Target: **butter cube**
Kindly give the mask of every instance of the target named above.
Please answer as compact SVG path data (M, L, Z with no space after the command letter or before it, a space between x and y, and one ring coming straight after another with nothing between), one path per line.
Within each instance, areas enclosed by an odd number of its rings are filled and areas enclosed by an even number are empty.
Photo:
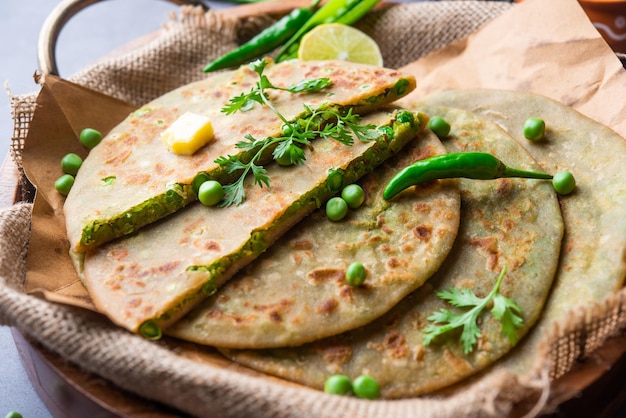
M180 155L191 155L207 143L213 138L214 134L212 123L208 117L189 112L187 112L182 115L164 131L160 134L165 145L172 153Z

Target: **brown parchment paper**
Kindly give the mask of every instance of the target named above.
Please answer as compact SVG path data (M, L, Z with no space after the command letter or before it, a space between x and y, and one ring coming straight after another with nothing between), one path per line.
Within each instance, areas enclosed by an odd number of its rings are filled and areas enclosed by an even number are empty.
M613 129L622 136L626 138L626 73L618 58L591 23L577 0L525 0L510 11L495 19L473 34L402 68L416 75L419 87L407 97L407 102L441 90L480 88L489 88L528 91L552 98Z
M78 277L69 255L69 241L67 240L63 212L64 197L55 190L54 181L63 174L60 164L62 157L71 151L85 158L88 151L80 144L79 135L82 129L90 127L106 133L136 108L116 99L48 74L37 79L43 85L37 99L37 105L22 154L24 171L29 180L38 187L33 209L33 223L27 261L27 272L25 286L25 293L39 294L49 300L95 310L86 289Z

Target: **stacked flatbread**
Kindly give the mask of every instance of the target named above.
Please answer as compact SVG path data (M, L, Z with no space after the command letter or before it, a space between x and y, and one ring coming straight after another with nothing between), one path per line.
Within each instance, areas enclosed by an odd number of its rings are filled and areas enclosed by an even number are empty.
M247 198L241 205L209 208L195 202L192 180L200 172L227 184L233 175L222 171L214 159L237 152L235 144L245 136L268 137L279 136L284 122L263 105L231 116L219 112L229 99L253 88L256 74L245 68L212 76L204 81L180 88L141 108L106 136L85 161L65 205L69 236L85 284L98 308L118 325L140 334L145 326L194 343L214 347L235 362L321 390L330 374L371 375L379 382L383 398L411 397L445 388L495 364L514 348L515 342L502 333L500 321L485 313L479 317L480 337L470 352L459 342L459 333L450 332L425 345L424 333L433 312L451 308L437 293L447 289L464 289L482 298L491 291L502 269L508 269L498 292L517 303L523 323L515 332L525 350L516 350L500 365L510 368L527 367L548 320L560 319L571 301L585 303L600 299L623 284L625 269L620 257L626 247L624 169L611 154L624 155L624 140L608 129L559 104L537 96L495 91L451 92L416 102L397 100L414 89L415 79L397 71L338 62L306 63L295 61L268 66L268 78L284 87L315 77L329 77L334 82L329 89L310 94L272 93L271 102L292 122L304 117L303 109L327 106L364 115L363 122L377 127L377 138L349 146L317 138L306 152L306 164L287 167L267 164L272 183L268 189L247 184ZM438 180L410 188L388 201L381 196L386 183L402 168L418 160L443 153L477 151L493 154L509 166L532 171L572 170L579 186L571 196L558 197L549 181L510 178L481 181L464 179ZM217 134L213 143L186 157L169 154L157 136L186 110L211 117ZM365 203L338 223L328 220L322 204L354 181L365 190ZM549 128L545 141L527 142L520 133L525 117L544 117ZM452 126L451 134L441 140L425 128L427 115L444 117ZM363 286L349 286L345 279L347 267L358 260L368 273ZM330 186L341 172L341 187Z

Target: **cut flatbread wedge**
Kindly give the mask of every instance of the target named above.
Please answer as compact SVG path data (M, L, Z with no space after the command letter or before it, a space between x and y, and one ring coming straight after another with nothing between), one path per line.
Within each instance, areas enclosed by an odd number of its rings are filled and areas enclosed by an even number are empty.
M473 351L466 353L459 339L460 330L441 335L428 345L424 345L424 331L431 323L428 318L442 309L460 312L469 310L453 307L438 297L436 292L451 289L467 289L479 297L485 297L492 289L501 270L506 266L508 270L500 287L500 293L520 305L524 324L515 332L520 339L539 318L557 269L563 232L563 225L557 197L549 181L510 178L486 181L459 179L462 212L459 232L455 244L440 270L422 286L381 317L368 325L346 333L298 347L267 350L221 350L227 357L246 366L320 389L331 374L344 374L353 379L362 374L372 375L381 386L381 395L385 398L405 398L431 392L458 382L491 365L511 350L513 344L501 331L501 323L488 313L479 316L480 335ZM510 136L486 119L460 110L440 108L424 109L431 116L440 115L449 121L452 127L450 136L442 141L448 152L480 151L492 153L508 165L527 170L538 170L538 165Z
M359 180L367 196L363 206L353 211L339 223L328 220L324 210L320 209L300 223L257 260L240 272L213 296L166 330L167 334L201 344L235 348L263 348L299 345L353 329L366 324L383 314L409 293L421 285L441 266L453 244L458 228L460 213L460 199L456 181L450 180L408 190L392 203L381 199L382 190L393 175L403 167L417 160L446 152L435 134L425 131L396 155ZM361 262L366 269L367 276L363 285L352 287L345 281L346 270L352 262Z
M369 141L355 141L351 147L332 140L316 140L313 152L307 151L307 164L285 167L276 164L267 168L272 180L270 189L250 185L248 198L240 205L223 208L207 207L197 203L133 235L107 244L86 253L83 267L85 284L96 306L118 325L150 337L158 337L161 329L175 321L205 297L211 294L236 272L266 250L278 237L340 190L342 186L353 182L394 154L415 137L425 124L426 116L405 111L390 110L385 112L376 112L364 118L363 123L377 125L378 139Z
M221 73L170 92L141 107L115 128L89 154L82 166L64 206L70 249L75 252L81 252L118 237L130 234L196 200L191 185L196 174L205 173L224 184L233 180L233 175L214 161L219 157L239 155L243 160L251 156L249 151L242 151L235 146L247 135L260 138L280 136L283 121L267 106L256 105L247 111L228 115L221 111L231 98L249 92L259 80L258 74L246 66L234 71ZM293 93L280 90L267 91L273 106L289 121L295 121L309 114L305 104L312 109L329 108L344 113L351 107L357 113L367 112L393 101L415 89L415 77L393 70L342 62L300 62L296 60L278 64L269 64L263 73L275 85L285 88L316 78L328 78L333 83L328 87L312 93ZM214 139L192 155L179 155L168 151L159 136L186 111L208 117L213 125Z

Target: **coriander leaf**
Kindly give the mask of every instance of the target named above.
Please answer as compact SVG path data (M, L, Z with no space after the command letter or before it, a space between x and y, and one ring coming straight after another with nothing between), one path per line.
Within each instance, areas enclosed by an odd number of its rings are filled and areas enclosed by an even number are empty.
M232 156L230 155L226 157L220 157L213 161L219 165L226 168L227 172L231 174L239 170L246 170L247 165L241 162L237 156Z
M220 111L228 115L236 113L238 111L244 112L249 110L253 108L255 103L263 103L263 100L261 96L261 93L255 90L251 90L251 92L247 93L243 93L238 96L232 97L229 101Z
M263 72L265 68L269 63L270 61L264 58L260 58L260 59L255 60L250 63L249 66L250 69L255 72L260 76Z
M497 319L501 321L502 327L501 326L502 334L507 337L511 344L515 345L518 339L516 329L523 327L523 319L517 314L521 314L522 310L514 301L499 294L497 294L493 300L493 307L491 311L492 315Z
M472 292L466 288L459 289L453 288L454 289L445 290L438 292L437 295L440 298L447 301L454 306L458 307L462 307L475 306L481 303L482 299L478 297Z
M239 181L237 181L229 185L224 186L224 200L220 203L220 207L226 207L234 204L237 205L241 204L245 199L245 193L243 183Z
M328 78L316 78L318 79L305 80L295 85L288 87L286 90L292 93L297 93L318 91L332 85L332 81Z
M270 187L270 179L267 175L267 171L264 167L255 164L251 164L250 166L253 173L254 179L255 184L261 187L265 186Z
M472 351L481 335L477 322L479 317L491 302L493 306L490 311L493 316L502 323L502 333L512 344L516 343L518 338L516 329L523 326L523 320L520 315L522 310L514 301L499 294L499 288L506 273L506 266L501 272L492 290L485 298L481 298L472 293L468 288L443 290L437 293L438 297L456 307L470 307L473 308L463 313L458 313L445 309L432 313L427 319L433 323L426 327L423 332L423 345L429 345L437 337L455 329L462 328L460 339L466 354Z

